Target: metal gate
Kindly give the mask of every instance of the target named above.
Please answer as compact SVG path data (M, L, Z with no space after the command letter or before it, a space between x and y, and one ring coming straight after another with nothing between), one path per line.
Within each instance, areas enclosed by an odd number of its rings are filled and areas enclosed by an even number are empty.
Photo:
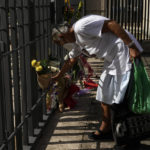
M65 52L62 48L55 45L51 42L51 28L54 23L61 23L63 19L62 13L63 1L57 0L0 0L0 150L15 150L30 149L38 138L49 116L46 111L45 102L45 96L47 91L41 91L38 86L36 80L36 74L32 69L30 63L33 58L42 59L48 58L49 55L56 57L62 62ZM149 22L149 7L150 3L149 0L107 0L107 16L119 22L122 26L130 31L140 40L145 40L150 39Z
M136 38L140 41L146 40L150 40L150 2L149 0L107 0L106 3L106 11L107 17L108 17L115 20L122 25L122 26L133 34L134 34Z
M63 5L59 0L55 1L45 0L0 0L0 149L15 150L30 149L35 142L44 126L48 117L46 110L45 103L44 99L46 92L42 92L39 88L36 81L36 73L32 70L30 62L33 58L42 59L46 59L50 54L57 57L61 60L63 60L63 56L65 52L60 50L61 48L54 45L51 41L51 26L59 21L59 24L63 19L61 10Z

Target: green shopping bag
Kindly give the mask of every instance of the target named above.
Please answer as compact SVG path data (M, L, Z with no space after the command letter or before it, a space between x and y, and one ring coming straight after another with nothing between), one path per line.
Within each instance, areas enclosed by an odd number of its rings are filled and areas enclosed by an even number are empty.
M141 59L135 59L133 63L134 68L134 75L132 83L131 90L129 96L129 107L131 111L138 114L149 113L150 113L150 81L147 72Z

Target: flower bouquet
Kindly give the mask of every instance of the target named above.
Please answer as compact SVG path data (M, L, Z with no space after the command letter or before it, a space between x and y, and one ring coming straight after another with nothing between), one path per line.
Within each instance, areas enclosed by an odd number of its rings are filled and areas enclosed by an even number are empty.
M64 20L68 22L69 26L71 24L74 19L74 21L80 19L81 17L82 10L83 8L83 4L82 0L80 0L80 2L78 4L78 8L77 9L73 8L70 4L70 0L65 0L64 3L65 1L64 12Z
M72 81L70 77L66 75L62 76L60 80L56 82L52 83L51 82L51 77L56 74L59 70L59 68L55 67L57 65L58 67L58 62L55 61L43 60L38 61L34 59L34 60L31 61L31 66L35 69L37 76L37 81L39 85L42 89L47 89L48 87L48 91L46 95L46 107L48 111L53 107L53 103L58 102L59 111L62 112L63 112L65 106L69 107L67 108L72 108L74 107L76 103L73 99L72 96L78 89L75 85L73 87L72 82Z
M43 89L47 89L50 83L51 79L52 76L56 74L59 70L59 68L52 66L51 67L51 62L49 60L45 59L38 61L35 59L31 61L31 66L35 69L37 76L37 80L39 87Z

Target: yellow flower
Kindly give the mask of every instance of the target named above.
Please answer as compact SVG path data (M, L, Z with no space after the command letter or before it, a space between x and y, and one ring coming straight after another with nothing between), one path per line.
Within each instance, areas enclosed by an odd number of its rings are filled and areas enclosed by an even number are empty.
M43 67L40 65L34 69L38 72L39 72L43 70Z
M34 67L36 66L37 61L35 59L31 61L31 66Z
M36 67L40 66L40 61L36 62L35 68Z

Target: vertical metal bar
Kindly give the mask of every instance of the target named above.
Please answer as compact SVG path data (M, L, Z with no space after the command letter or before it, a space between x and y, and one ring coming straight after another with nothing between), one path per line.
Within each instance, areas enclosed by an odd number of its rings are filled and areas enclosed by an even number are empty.
M35 0L35 30L36 28L35 32L35 36L36 38L40 37L41 33L40 35L40 23L41 25L40 20L41 22L40 17L40 5L39 0ZM36 57L39 61L41 58L41 54L42 50L41 45L41 41L36 41ZM38 115L38 119L41 120L43 119L43 114L42 113ZM38 90L37 96L40 97L41 93L41 92L42 91ZM39 106L40 111L41 113L41 108L43 110L42 106ZM36 85L37 89L39 88L38 85L39 84Z
M114 15L113 19L117 21L117 0L114 0L114 8L113 6L114 10Z
M112 0L112 19L115 20L115 14L114 16L115 12L115 0Z
M86 0L82 0L83 4L83 16L87 15L86 14Z
M126 4L126 8L127 12L126 13L126 29L129 30L128 26L129 28L129 0L127 0Z
M54 1L50 1L50 14L51 20L51 24L55 23L55 2Z
M134 34L137 39L137 10L138 12L137 7L137 0L135 0L134 8L135 10L135 16L134 29Z
M44 34L46 35L48 32L47 19L48 19L47 16L47 5L46 1L48 0L44 0L43 2L44 6L43 8L44 8L43 12L44 10ZM47 60L48 56L48 46L47 48L48 38L46 37L44 38L45 52L45 57Z
M111 0L110 3L110 18L113 19L113 0Z
M44 27L43 14L43 1L39 1L40 13L40 35L43 36L44 34ZM41 46L41 59L44 59L44 40L42 39L40 40Z
M56 18L56 22L54 23L58 24L61 23L61 20L59 20L60 14L59 13L60 5L59 0L55 0L55 8ZM57 49L54 51L54 56L57 57L58 57L59 47L57 44L55 48Z
M0 71L1 69L0 76L0 145L1 145L5 142L7 137L6 136L6 132L5 134L6 128L6 120L5 107L4 102L5 104L4 93L4 88L3 84L4 85L2 81L3 81L2 76L2 59L1 57L0 59ZM1 56L1 53L5 52L4 51L4 42L0 41L0 58ZM0 15L1 13L1 8L0 10ZM0 26L1 28L1 24ZM0 34L1 36L1 32Z
M25 48L25 54L26 62L25 60L26 68L26 77L27 83L26 81L27 91L27 112L29 112L32 106L33 95L32 91L32 87L31 83L32 85L31 76L31 68L30 64L31 60L30 45L27 45ZM24 36L25 44L28 44L30 41L30 24L31 26L30 22L29 18L31 18L28 16L32 14L29 14L30 9L29 6L30 6L29 4L29 0L25 0L27 1L23 1L23 5L24 9L23 7L24 17ZM33 136L34 133L33 128L33 123L32 118L33 120L32 116L31 116L28 121L28 132L29 136Z
M143 23L144 27L144 37L143 37L145 41L146 37L145 39L146 35L145 37L146 27L145 29L146 25L146 19L147 21L146 14L147 2L147 0L145 0L145 4L144 9L145 10L144 13L145 18L144 21L144 25Z
M20 94L19 77L19 68L18 64L19 66L18 57L18 52L15 52L12 56L13 73L13 77L14 93L14 101L15 105L13 106L15 106L14 111L15 109L15 126L17 126L21 121L21 111ZM16 2L15 0L11 0L9 3L10 7L10 17L11 21L10 19L11 33L11 37L12 49L13 49L17 48L18 44L17 33L17 22L15 8L16 8ZM21 150L22 148L22 133L20 128L20 131L17 132L16 137L16 148L17 150Z
M143 15L143 10L144 0L143 1L139 0L141 8L140 15L140 21L141 19L140 24L140 34L141 32L140 37L141 42L143 39L142 37L143 33L143 18L144 20Z
M36 33L35 26L35 0L29 0L29 10L28 8L29 16L28 22L29 26L28 24L29 35L29 39L30 41L34 41L36 37L35 34L36 34L35 31ZM32 94L31 96L32 98L31 104L30 104L32 108L33 104L35 104L37 99L38 99L37 92L39 92L35 89L37 88L32 88L32 87L36 87L37 85L36 74L32 69L30 65L28 69L30 73L30 77L29 75L31 82L32 83L28 86L31 86ZM31 124L34 130L35 127L37 127L38 123L38 116L40 116L40 112L41 114L40 110L34 109L36 110L32 112L32 115L30 121L31 119ZM28 55L30 55L29 61L30 63L32 59L36 57L36 42L35 42L29 45L29 51ZM30 137L31 140L35 139L32 137ZM39 115L37 115L38 113Z
M125 30L127 27L127 12L128 14L127 8L128 4L127 1L129 0L125 0Z
M39 1L40 11L40 35L44 36L44 1ZM45 59L45 47L44 43L45 39L43 37L40 41L41 45L41 59ZM43 103L43 112L46 113L45 109L46 107L46 102L44 98Z
M39 0L35 0L35 37L37 37L37 39L40 35L40 11L39 4ZM40 60L40 56L42 56L40 54L41 50L41 46L39 41L37 41L36 44L37 55L37 59Z
M45 34L45 23L44 16L45 18L44 13L45 8L44 4L44 0L43 0L41 4L42 14L41 13L42 19L42 29L43 37ZM42 38L43 44L43 52L42 50L43 54L42 53L44 60L46 58L45 55L45 50L46 52L45 47L45 37Z
M43 8L42 6L43 10L43 32L44 30L43 35L46 35L47 33L47 26L46 21L47 23L46 10L47 6L46 5L46 0L44 0L43 3ZM48 52L47 41L47 37L45 37L43 38L44 48L44 58L47 59L48 59ZM43 105L43 113L46 114L47 113L46 110L46 98L44 98Z
M121 9L122 7L121 12L121 26L123 26L124 22L124 0L121 0Z
M64 5L64 1L56 0L55 0L56 14L56 23L62 23L63 19L63 14L62 12L63 8L62 10L63 7L62 6Z
M139 26L140 14L139 16L140 9L139 0L137 0L137 13L136 11L137 15L137 40L139 40Z
M141 12L140 9L141 11L140 1L138 0L137 4L138 8L137 17L138 15L137 25L137 29L138 27L137 32L137 38L139 41L140 37L140 15L141 17L140 12Z
M120 22L120 18L121 14L120 16L121 12L120 5L120 0L118 0L117 3L117 20L119 24Z
M106 0L106 8L107 6L106 11L106 15L109 19L109 0Z
M134 16L135 18L134 13L134 0L132 0L132 16L131 21L132 19L132 25L131 29L132 29L131 33L134 34L134 29L133 31L134 27L134 20L135 20Z
M27 95L26 78L26 74L25 59L26 61L25 56L25 50L23 47L22 51L21 49L19 53L20 63L20 77L21 91L20 89L21 94L21 98L22 112L22 118L23 120L27 112L27 103L26 98L27 100ZM17 26L18 30L18 46L21 47L24 45L24 22L23 5L23 0L16 0L17 14L18 28ZM28 122L26 122L28 121L24 122L23 129L23 144L26 145L28 144Z
M128 19L128 31L130 31L130 23L131 17L130 19L131 13L131 8L130 10L131 6L131 0L128 0L128 15L127 13Z
M50 30L51 26L51 17L50 12L51 4L49 0L47 0L47 6L48 4L47 10L46 14L47 12L47 19L48 19L47 23L48 35L49 33L48 40L48 53L50 56L50 41L52 41L51 36L50 32L51 34L51 28Z
M150 7L149 9L150 5L150 1L148 1L147 10L147 36L146 37L148 41L149 37L149 27L150 29L149 24L149 20L150 22L149 16L150 10L149 12Z
M57 1L56 0L54 1L54 5L55 17L55 22L53 23L57 24L57 8L56 10L57 5ZM55 44L53 44L53 50L52 48L53 52L52 50L52 56L55 57L56 57L57 51L57 47L59 47Z
M35 6L35 36L36 38L40 37L40 13L39 8L40 10L39 0L35 0L34 2ZM37 60L40 60L41 58L41 50L42 52L40 41L36 41L36 56ZM36 118L38 120L42 120L43 119L43 115L41 109L42 111L42 106L39 106L37 111L38 111L39 114L38 115ZM40 97L41 93L42 92L38 90L37 97ZM37 82L36 83L35 87L37 87L37 90L39 88Z
M6 126L7 132L6 130L8 136L13 132L14 128L13 112L12 97L12 92L11 75L11 69L10 65L11 65L10 57L8 54L2 61L2 68L3 72L2 73L2 77L3 81L6 81L2 84L4 84L4 100L6 105L4 106L6 111L5 114L6 112ZM4 43L4 52L6 52L10 51L9 44L10 46L9 39L9 33L8 24L9 26L8 19L8 0L1 0L0 2L0 6L1 6L5 9L1 9L1 25L2 29L5 29L0 33L1 35L1 39ZM11 142L8 145L8 150L10 150L14 149L14 137Z

